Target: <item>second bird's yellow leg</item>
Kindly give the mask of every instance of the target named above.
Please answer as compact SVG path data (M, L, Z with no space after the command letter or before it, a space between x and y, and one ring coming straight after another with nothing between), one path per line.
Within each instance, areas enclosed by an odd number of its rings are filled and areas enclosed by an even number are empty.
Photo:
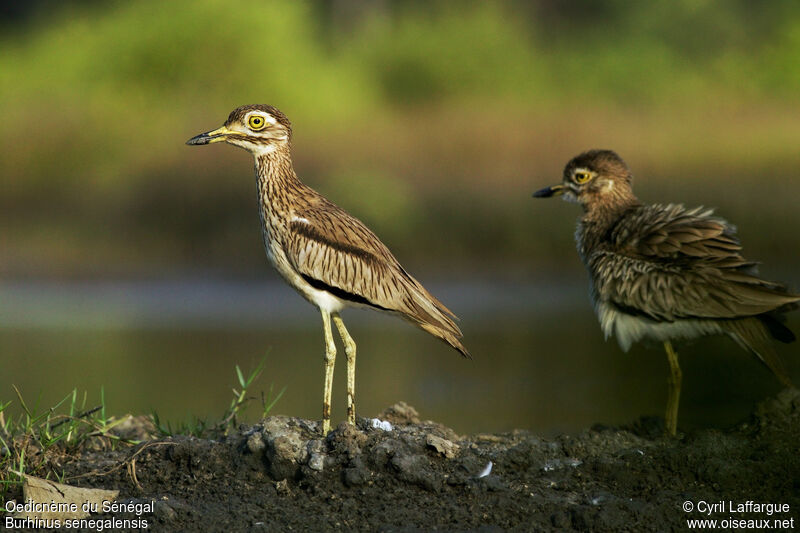
M677 354L674 350L670 341L665 341L664 345L667 355L670 367L670 376L668 380L668 397L665 421L666 429L669 435L673 436L676 434L680 395L681 390L682 374L679 364Z
M333 337L331 328L330 313L321 309L325 340L325 374L323 400L323 411L322 430L324 436L330 431L331 403L334 367L336 355L336 348Z
M342 320L338 313L334 313L333 318L343 342L347 359L347 409L348 423L355 426L355 376L356 354L356 344L346 329Z

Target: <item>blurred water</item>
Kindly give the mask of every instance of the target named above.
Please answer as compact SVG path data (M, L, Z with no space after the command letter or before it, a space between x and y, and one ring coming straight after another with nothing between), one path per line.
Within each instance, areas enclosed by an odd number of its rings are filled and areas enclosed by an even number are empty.
M265 372L254 393L287 387L274 412L317 419L321 410L323 341L318 311L280 282L256 283L186 281L149 283L7 283L0 286L0 400L16 400L11 384L18 386L29 404L51 405L76 387L89 393L89 404L97 403L101 385L111 414L158 412L164 418L176 421L192 416L219 416L228 404L235 384L234 364L246 370L266 356ZM343 316L358 345L357 404L359 415L372 416L401 399L415 406L423 417L443 422L462 433L528 428L543 434L580 430L594 423L625 424L644 414L661 414L665 404L667 367L661 347L636 346L624 354L613 340L605 343L591 309L583 279L524 285L484 282L426 284L428 288L460 316L466 343L475 359L463 360L449 347L402 321L369 311L347 310ZM743 419L757 401L780 390L778 383L758 362L726 338L710 338L679 347L684 374L680 424L685 427L724 427ZM340 348L334 387L333 419L340 421L345 415L344 357ZM777 346L792 376L800 379L800 360L797 344ZM800 331L797 316L788 325Z

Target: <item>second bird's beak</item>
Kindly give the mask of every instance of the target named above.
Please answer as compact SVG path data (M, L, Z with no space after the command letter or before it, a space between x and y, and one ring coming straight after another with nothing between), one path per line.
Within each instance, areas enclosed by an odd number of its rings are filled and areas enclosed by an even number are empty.
M558 185L554 185L540 190L533 193L533 197L538 198L547 198L555 196L560 196L566 192L566 187L560 184Z
M236 133L225 126L218 128L218 129L200 134L190 139L185 143L188 145L204 145L224 141L231 133Z

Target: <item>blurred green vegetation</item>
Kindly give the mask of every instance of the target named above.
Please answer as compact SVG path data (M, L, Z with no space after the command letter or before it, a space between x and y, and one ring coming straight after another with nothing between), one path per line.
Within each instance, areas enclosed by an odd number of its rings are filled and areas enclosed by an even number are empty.
M741 0L626 2L621 0L472 2L362 1L141 1L136 2L46 3L32 15L0 22L0 274L8 276L153 276L209 269L237 275L259 275L264 269L249 157L228 147L188 148L182 143L196 133L217 127L234 107L247 103L271 103L285 111L295 125L295 163L301 178L371 225L405 263L468 273L576 265L571 237L575 208L532 202L529 192L559 179L561 166L576 153L592 147L616 148L633 168L642 199L712 204L741 226L746 249L786 263L795 259L800 240L794 199L800 192L800 105L800 3L778 0L765 5Z

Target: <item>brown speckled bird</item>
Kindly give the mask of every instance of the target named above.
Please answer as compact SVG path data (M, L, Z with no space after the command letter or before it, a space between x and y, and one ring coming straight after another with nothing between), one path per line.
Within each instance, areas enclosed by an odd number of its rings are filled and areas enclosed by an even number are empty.
M286 116L276 108L268 105L247 105L234 110L221 128L192 137L186 144L197 145L225 142L245 149L254 155L263 235L268 257L282 277L307 300L319 308L322 316L325 341L325 373L323 407L323 434L329 432L331 395L336 349L331 330L331 318L336 325L344 345L347 361L347 414L349 424L355 424L355 378L356 344L347 332L339 312L349 306L366 307L395 314L444 341L468 358L469 353L460 340L462 333L454 322L455 316L402 267L389 250L365 225L300 181L294 171L290 152L291 126Z
M575 157L565 166L562 183L533 193L539 198L563 195L565 199L581 204L584 211L576 232L578 251L590 275L592 300L605 336L615 335L622 349L627 351L632 343L645 339L664 342L671 370L665 429L673 436L676 432L682 372L670 341L724 333L758 357L788 387L791 383L769 339L791 342L796 338L782 323L782 313L797 306L800 296L789 292L783 285L759 278L755 264L743 258L735 227L705 208L687 208L682 205L643 205L632 192L632 175L624 161L611 150L591 150Z

